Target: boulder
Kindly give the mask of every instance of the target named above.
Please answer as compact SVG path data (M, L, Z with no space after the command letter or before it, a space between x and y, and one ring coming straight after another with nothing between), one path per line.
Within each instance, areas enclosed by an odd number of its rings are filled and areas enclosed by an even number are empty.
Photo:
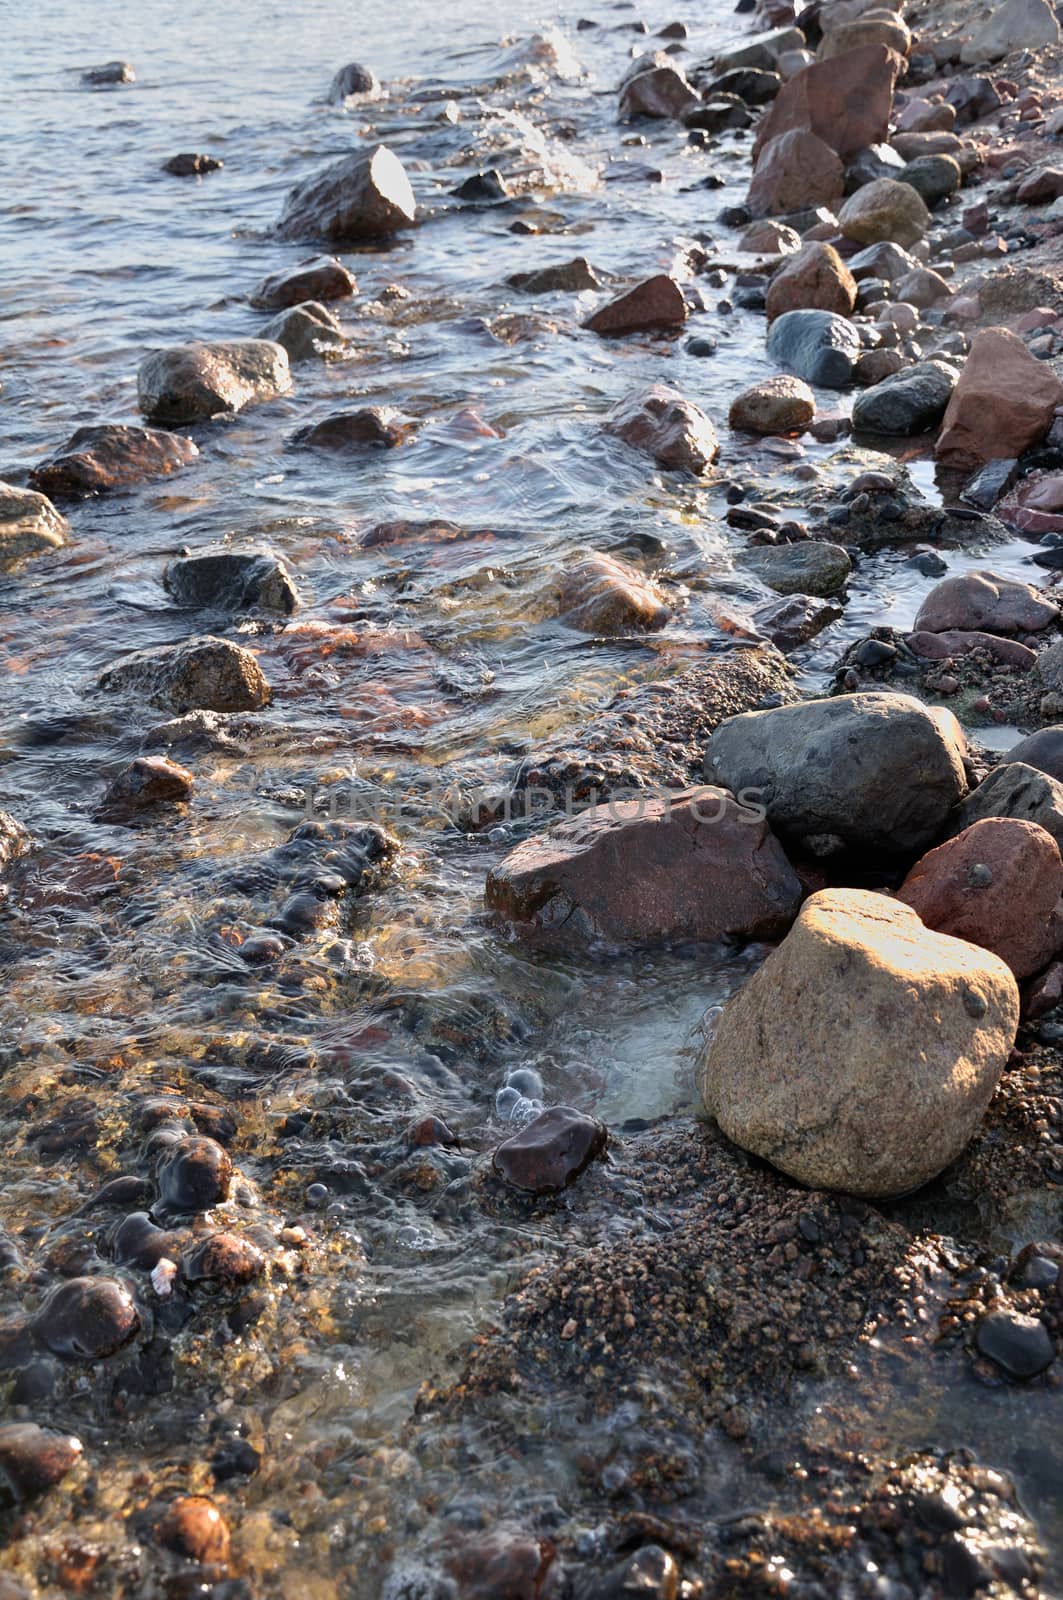
M813 133L833 148L844 161L870 145L887 142L894 87L903 65L902 57L880 44L869 44L804 69L786 83L758 127L754 147L757 158L768 141L790 130L803 129Z
M624 943L778 937L790 926L803 898L802 886L752 797L749 805L717 788L702 788L657 798L614 801L593 807L517 845L487 877L485 904L496 919L537 940L578 945L601 940Z
M899 899L916 911L925 926L990 950L1008 965L1018 980L1028 977L1046 967L1063 943L1063 863L1056 840L1037 824L1010 818L984 818L924 856L909 873L896 893Z
M40 1496L65 1477L81 1458L84 1446L77 1437L43 1428L33 1422L22 1421L0 1424L0 1501L21 1505ZM8 1600L17 1600L26 1592L18 1585L10 1590Z
M997 61L1019 50L1037 50L1058 44L1060 39L1059 24L1049 0L1004 0L1003 4L994 6L983 23L961 47L959 60L968 65Z
M787 131L765 144L759 153L747 197L748 207L755 217L792 213L836 202L844 194L844 170L841 160L828 144L808 130L796 129Z
M839 226L844 236L865 246L887 240L906 246L914 244L922 238L930 224L930 217L926 205L912 186L884 177L859 189L845 202L839 214Z
M805 309L821 310L848 317L856 305L857 283L835 249L826 243L810 242L789 258L773 276L766 294L765 307L769 321L789 311Z
M1019 185L1016 196L1017 200L1020 204L1050 204L1063 195L1063 168L1041 167L1023 178Z
M807 1186L876 1198L908 1193L934 1178L958 1157L980 1124L1015 1042L1020 1002L1014 976L999 958L959 939L927 930L910 907L866 891L839 888L812 895L785 941L728 1003L698 1065L698 1087L706 1108L729 1138Z
M792 594L770 602L757 608L753 614L753 619L759 631L783 652L789 652L810 641L831 623L843 616L843 608L837 601L825 600L802 594Z
M782 839L821 856L845 849L902 857L924 849L940 835L950 813L966 792L964 736L954 716L904 695L872 691L741 714L722 723L713 734L706 753L705 776L735 793L759 791L770 824Z
M49 458L30 473L30 485L49 497L78 498L121 489L177 471L195 460L200 453L191 439L165 431L111 424L90 426L79 429Z
M1063 785L1063 725L1051 725L1023 738L1009 749L1004 759L1007 764L1020 763L1036 769Z
M250 294L251 305L264 309L279 310L305 302L324 302L349 297L357 292L357 282L354 276L335 256L310 257L296 266L265 277Z
M946 154L956 159L958 164L965 147L957 134L948 132L924 133L895 134L891 142L893 149L902 158L905 165L912 161L931 155Z
M372 70L359 63L350 63L337 71L332 80L327 95L328 103L342 103L350 99L361 100L378 98L381 93L381 84Z
M736 96L749 105L763 105L773 100L781 88L782 80L778 71L747 67L734 69L714 77L701 86L707 100L717 95Z
M335 450L360 450L398 447L408 435L410 430L395 407L362 407L352 412L336 413L298 429L290 438L294 447Z
M931 209L956 192L962 184L962 173L959 163L949 154L929 154L918 157L907 163L898 176L898 181L909 185L915 189L927 207Z
M91 87L110 87L136 82L134 69L130 63L122 60L116 60L85 70L81 75L81 83Z
M558 593L559 613L569 625L594 634L624 634L634 631L654 631L664 627L671 618L671 610L654 584L632 566L606 554L595 554L584 557L563 574Z
M688 314L686 303L678 283L667 274L657 274L604 305L583 323L584 327L604 337L616 337L636 332L675 329L684 325Z
M683 74L673 65L651 66L628 81L621 90L618 115L622 122L638 117L678 120L687 106L698 100L698 93Z
M783 314L770 324L767 341L767 353L784 370L812 385L833 389L842 389L854 382L854 368L862 350L859 332L848 320L825 311L797 310Z
M906 644L911 651L922 660L943 661L978 650L987 652L995 661L1019 671L1031 671L1040 659L1035 651L1015 640L980 631L948 630L941 632L913 631L906 636Z
M529 294L571 293L601 289L602 280L586 257L576 257L569 261L551 265L532 271L513 274L506 281L508 285Z
M1045 1324L1040 1318L998 1304L980 1320L975 1335L975 1345L979 1354L991 1361L1010 1378L1025 1381L1039 1375L1052 1365L1057 1353L1055 1341Z
M902 19L895 13L885 14L879 13L825 27L816 55L817 61L829 61L861 47L882 46L902 57L907 57L911 47L911 34Z
M258 710L270 702L271 692L253 651L216 637L205 636L131 653L103 672L98 681L100 689L111 692L131 692L149 701L152 705L179 713L193 708L220 711Z
M814 420L816 408L815 397L806 384L796 377L779 376L762 380L737 396L732 403L729 414L729 426L733 429L760 435L800 433Z
M720 453L714 426L700 408L677 392L658 383L645 389L637 391L619 401L605 420L604 429L630 446L651 456L661 466L669 470L684 470L701 476Z
M851 560L843 548L823 540L807 540L784 545L753 547L742 553L738 560L739 566L755 575L769 588L782 595L798 595L822 598L835 595L843 589L851 573Z
M914 630L938 633L953 630L1008 634L1038 632L1059 618L1059 609L1054 602L1044 599L1031 585L1002 577L988 570L977 570L943 580L928 593L916 615Z
M793 228L773 220L761 220L750 224L737 241L737 249L744 252L777 255L788 255L801 249L802 243L801 236Z
M961 832L984 818L1011 818L1037 824L1063 848L1063 783L1029 765L1013 759L1010 751L1006 763L992 770L967 798L956 815L953 832Z
M978 331L947 410L934 454L945 466L972 469L994 459L1018 457L1041 442L1052 423L1056 409L1063 404L1063 384L1049 365L1030 354L1020 338L1001 327Z
M295 186L289 194L278 228L282 236L292 238L321 238L339 242L356 242L384 238L412 225L416 216L416 203L406 172L396 155L380 144L368 152L354 152Z
M522 1192L538 1196L558 1193L571 1184L595 1160L604 1160L608 1141L607 1128L597 1120L569 1107L550 1107L495 1149L492 1163L495 1173L510 1186ZM536 1546L536 1561L528 1576L534 1578L541 1565ZM517 1593L506 1585L507 1592Z
M346 349L348 342L341 326L324 305L310 301L279 312L261 331L261 337L281 345L286 352L290 363L325 358L331 353Z
M280 345L264 339L239 339L213 343L192 343L159 350L143 359L138 374L138 403L147 420L173 424L187 424L206 420L218 414L239 412L247 405L269 400L291 389L291 378L287 353Z
M213 607L231 612L259 608L291 615L298 607L300 600L293 578L282 557L266 548L234 549L219 547L178 557L169 563L164 574L165 586L178 605L193 607Z
M920 309L926 309L951 296L953 291L949 283L939 274L927 268L918 268L898 280L894 291L902 303Z
M920 434L936 427L944 415L959 375L955 368L943 360L923 362L902 369L857 397L852 408L853 431L903 436Z
M25 560L51 550L63 547L69 540L70 525L44 494L0 482L0 572L11 570Z

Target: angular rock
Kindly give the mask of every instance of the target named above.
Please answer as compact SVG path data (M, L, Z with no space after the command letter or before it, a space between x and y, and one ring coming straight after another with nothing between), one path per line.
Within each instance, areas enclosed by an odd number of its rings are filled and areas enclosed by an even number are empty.
M367 448L395 448L405 440L410 431L409 425L404 423L399 412L393 407L369 407L350 412L337 413L296 430L291 439L292 444L299 447L334 450L359 450Z
M62 1480L81 1458L84 1447L78 1438L41 1427L33 1422L13 1422L0 1425L0 1503L6 1498L18 1505L37 1497Z
M307 302L325 302L349 297L357 293L357 282L354 276L335 256L322 256L308 258L293 268L284 269L261 280L249 297L250 304L261 309L281 310Z
M890 145L878 144L862 150L845 165L846 194L850 194L856 190L882 178L898 179L904 170L905 162L897 151Z
M895 118L896 129L901 132L932 132L951 131L956 121L956 108L945 101L935 101L915 96L905 104Z
M955 818L954 831L962 831L983 818L992 817L1014 818L1034 823L1049 833L1063 849L1063 784L1033 767L1013 759L1010 752L1006 763L992 770L979 786L970 793Z
M84 497L124 488L180 470L198 458L199 450L191 439L165 431L113 424L88 426L77 430L55 453L30 473L30 484L48 497Z
M951 286L940 274L925 268L919 268L897 280L895 290L900 302L921 309L926 309L943 299L951 297L953 292Z
M736 397L729 411L729 426L733 429L760 435L790 434L803 431L814 419L816 410L815 397L806 384L794 377L781 376L762 380Z
M866 279L880 279L892 283L919 269L920 264L917 259L893 241L883 241L869 246L848 260L847 265L854 278L859 282Z
M792 228L773 220L761 220L751 224L739 238L736 248L742 252L788 255L801 249L802 243L801 236Z
M324 305L311 301L286 309L270 320L261 331L261 337L281 345L286 352L290 363L325 358L331 353L346 350L348 341L341 326Z
M994 459L1019 457L1038 444L1046 436L1058 406L1063 405L1063 384L1047 364L1032 356L1018 337L1002 328L989 328L976 333L961 376L948 407L935 451L936 458L946 466L974 468Z
M902 57L908 57L912 41L910 32L900 16L893 12L887 13L883 11L835 24L828 22L816 54L817 61L829 61L857 48L877 45L882 46Z
M30 847L30 836L18 821L7 811L0 809L0 874L12 863L27 853Z
M380 144L370 151L350 154L294 187L289 195L278 228L282 236L290 238L321 238L336 242L357 242L385 238L412 225L416 217L416 204L407 174L397 156Z
M786 52L804 48L805 36L798 27L782 26L752 36L717 53L713 62L714 70L719 74L741 68L752 68L768 71L773 69L779 57Z
M1019 185L1016 197L1020 204L1050 204L1063 194L1063 169L1042 167L1024 177Z
M44 494L0 482L0 572L11 570L22 562L50 550L61 548L69 541L70 525Z
M679 119L687 106L698 99L697 91L674 65L650 67L627 82L621 90L618 115L621 121L627 121L640 116L661 119Z
M192 343L156 351L142 361L138 374L138 403L147 420L177 425L205 421L220 413L237 413L248 405L272 399L292 388L287 353L277 344L261 339L243 339L212 343Z
M381 84L372 70L359 63L349 63L337 71L332 80L327 95L328 103L342 103L350 99L364 100L378 98L381 92Z
M918 611L914 625L916 631L939 632L954 630L1009 634L1040 631L1059 618L1059 607L1042 597L1031 585L1002 577L987 570L979 570L943 580L929 592Z
M853 431L909 437L937 427L944 415L959 375L957 370L941 359L904 368L857 397L852 408Z
M703 101L693 101L684 109L681 119L687 129L700 129L710 133L718 133L729 129L746 128L754 121L753 114L745 103L735 95L718 95Z
M587 258L581 256L566 262L553 264L533 271L514 274L506 280L509 285L529 294L573 293L602 288L602 281Z
M1060 43L1059 23L1048 0L1004 0L1003 4L994 6L986 20L960 48L960 61L971 65L999 60L1019 50L1037 50Z
M857 361L854 374L857 382L868 387L873 387L892 377L902 370L905 364L903 358L897 350L878 347L863 352Z
M749 105L763 105L774 99L783 84L779 72L747 67L731 70L715 77L702 86L707 100L718 94L737 96Z
M703 474L719 454L719 443L712 423L696 405L675 391L657 384L621 399L609 414L604 424L605 430L630 446L651 456L661 466L668 470L683 470L698 475Z
M129 691L141 695L153 705L179 713L193 709L220 711L258 710L270 702L271 692L254 653L219 637L205 636L132 653L101 674L98 687L108 691Z
M508 183L497 168L490 168L472 174L449 192L454 196L470 204L497 204L510 198L511 193Z
M240 611L255 607L290 614L298 608L300 600L293 578L282 557L267 548L236 549L218 548L204 550L176 558L165 568L164 581L167 589L179 605Z
M836 250L823 242L811 242L792 255L773 276L766 295L765 308L769 321L789 311L803 309L817 309L848 317L856 305L857 283Z
M583 558L562 576L558 598L559 613L569 625L593 634L623 634L634 631L653 631L666 626L672 610L664 601L656 587L635 568L606 554L596 554Z
M604 1124L569 1107L558 1106L547 1109L524 1128L496 1148L492 1163L495 1173L510 1186L523 1192L542 1196L558 1193L576 1180L592 1161L605 1159L608 1137Z
M794 129L785 132L767 142L760 150L747 196L748 209L756 217L793 213L822 205L832 205L844 195L844 170L841 160L826 142L808 130Z
M1054 1341L1046 1326L1039 1318L1008 1309L996 1309L983 1317L976 1330L975 1343L980 1354L990 1359L1011 1377L1020 1380L1028 1380L1047 1370L1057 1353Z
M848 238L866 246L888 240L907 247L918 242L926 232L930 222L929 212L919 194L908 184L885 178L861 187L846 201L839 214L839 223L842 233Z
M602 336L614 337L642 331L665 330L681 327L687 319L688 311L681 289L674 279L665 274L658 274L603 306L584 322L583 327Z
M114 1277L84 1277L66 1279L49 1292L32 1322L36 1337L54 1354L68 1360L96 1361L112 1355L134 1337L140 1327L140 1318L128 1287Z
M851 50L826 62L816 63L787 81L757 130L754 151L756 158L769 140L793 129L806 129L819 137L846 160L868 146L887 142L895 83L903 65L902 57L878 43Z
M841 547L822 540L807 540L785 545L754 547L744 552L738 559L738 566L754 573L765 585L780 594L825 597L835 595L843 589L851 573L851 561L846 551Z
M195 781L191 772L165 757L154 756L137 758L115 777L104 795L98 814L102 821L123 821L146 809L163 804L172 804L186 801L191 795Z
M767 353L783 369L812 385L842 390L854 381L854 368L863 348L857 328L846 319L824 311L812 310L796 310L778 317L770 326L767 341Z
M841 604L802 594L792 594L757 609L754 613L754 621L757 627L779 650L786 652L796 649L818 635L823 629L844 615Z

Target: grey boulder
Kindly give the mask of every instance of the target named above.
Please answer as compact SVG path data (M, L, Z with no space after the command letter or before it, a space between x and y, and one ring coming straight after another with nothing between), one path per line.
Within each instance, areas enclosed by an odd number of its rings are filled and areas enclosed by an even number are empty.
M262 337L279 344L286 350L290 363L327 358L330 352L342 352L346 347L348 342L339 321L322 305L311 301L280 311L262 330Z
M940 424L959 377L958 370L944 361L932 360L905 368L857 396L852 409L853 431L908 436L928 431Z
M381 144L371 150L348 155L292 188L279 223L280 235L291 238L320 238L338 242L382 239L414 224L417 206L405 169L396 155Z
M237 611L255 607L290 614L299 606L299 596L290 572L282 558L269 549L253 548L241 550L210 549L179 557L169 563L164 574L164 584L179 606L208 607Z

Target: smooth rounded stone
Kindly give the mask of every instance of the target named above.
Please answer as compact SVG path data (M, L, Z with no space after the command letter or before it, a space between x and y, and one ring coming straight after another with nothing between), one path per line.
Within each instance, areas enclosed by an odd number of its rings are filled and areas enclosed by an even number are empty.
M928 155L949 154L959 161L964 154L964 145L959 136L950 132L938 132L936 133L917 133L895 134L891 141L892 147L902 158L905 164Z
M914 631L943 632L952 630L1010 634L1039 632L1059 618L1060 612L1056 604L1044 598L1029 584L1006 578L987 570L978 570L943 580L928 593L915 618Z
M960 832L983 818L995 817L1014 818L1035 823L1049 833L1063 849L1063 784L1044 772L1012 758L1010 751L1006 762L992 770L969 795L956 815L953 831Z
M124 425L106 424L81 427L52 455L29 473L31 486L46 496L78 498L125 488L181 470L199 458L198 448L191 439L171 432Z
M172 175L182 178L189 177L200 177L223 169L225 163L220 159L204 153L182 152L169 159L164 165L164 170Z
M920 268L896 281L895 292L903 302L924 310L953 295L953 291L948 281L935 271L925 268Z
M822 20L825 25L822 40L817 50L817 61L833 60L851 50L867 46L881 45L903 57L908 57L912 42L911 33L899 15L892 11L875 13L843 22L832 23L829 11Z
M161 646L132 653L102 673L97 683L101 690L134 692L158 707L180 713L190 710L225 711L259 710L271 701L271 691L253 652L224 639L208 635L167 646Z
M900 110L895 118L895 126L899 132L932 132L951 131L956 121L956 108L945 101L935 101L917 96L909 100Z
M664 627L670 619L671 611L656 586L634 567L607 554L595 554L584 557L562 575L558 595L558 612L569 625L593 634L622 634L634 631L654 631Z
M645 70L638 73L623 86L620 93L618 116L621 122L640 117L678 120L687 106L698 100L698 93L681 71L673 65L651 65Z
M838 253L830 245L820 242L810 242L789 258L772 277L765 297L765 309L769 322L791 310L816 309L848 317L856 305L857 285Z
M205 1497L189 1495L175 1499L158 1518L154 1527L153 1536L156 1543L185 1559L210 1566L226 1566L230 1558L231 1544L229 1529L221 1513L211 1500Z
M840 888L813 894L782 944L727 1005L698 1065L698 1088L707 1110L730 1139L809 1187L877 1198L909 1193L937 1176L961 1153L981 1121L1013 1046L1020 1015L1016 981L1002 960L972 945L926 929L908 906L870 892Z
M944 415L959 375L958 370L943 361L933 360L904 368L856 397L852 410L853 432L866 432L906 437L925 432L937 426Z
M843 204L838 218L841 231L846 237L864 245L890 241L905 247L917 243L925 234L930 224L930 215L921 197L911 185L884 177L859 189Z
M261 1276L265 1269L266 1260L262 1251L250 1241L234 1233L225 1231L212 1234L198 1241L181 1256L181 1274L187 1282L214 1282L230 1287L244 1286Z
M897 350L880 347L864 351L859 358L854 369L854 375L858 384L872 387L902 371L905 364L903 358Z
M665 274L658 274L606 304L583 323L583 327L602 336L615 337L641 331L666 330L681 327L687 319L688 309L681 289L674 279Z
M750 224L738 240L736 248L742 252L778 255L788 255L800 250L802 245L801 235L792 228L775 220L763 219Z
M816 405L813 393L800 379L788 376L780 376L762 380L737 396L732 403L729 414L729 425L732 429L760 435L792 434L804 431L815 418Z
M778 71L773 71L746 67L733 69L711 79L701 86L706 99L712 99L716 94L737 96L748 104L756 106L765 105L775 98L782 86L782 79Z
M44 494L0 482L0 572L11 570L26 560L66 545L71 532L70 525Z
M292 238L321 238L339 242L359 242L387 237L412 225L416 218L416 204L406 171L397 156L380 144L369 151L350 154L292 188L278 226L282 236Z
M136 81L134 69L130 63L122 60L116 60L85 70L81 76L81 82L87 86L96 87L107 87L128 84Z
M516 846L488 875L484 901L494 917L523 934L551 942L582 945L597 940L626 943L776 937L791 924L804 891L776 838L758 813L756 794L747 805L716 788L681 791L666 799L651 798L610 802L574 816Z
M309 301L280 312L261 329L261 337L279 344L285 349L290 363L329 358L330 354L344 351L348 345L348 340L338 320L320 303Z
M780 367L811 385L833 389L844 389L854 382L855 365L863 349L859 332L852 322L826 311L812 310L796 310L783 314L770 324L767 339L767 353Z
M1058 782L1063 783L1063 725L1054 725L1039 730L1020 740L1009 749L1004 759L1008 763L1020 763L1046 774Z
M98 813L99 819L107 821L124 821L145 810L159 805L180 803L189 800L196 780L191 772L164 756L142 756L136 758L111 781L103 797Z
M892 241L887 240L870 245L853 256L846 263L857 283L867 279L880 279L892 283L920 269L920 262L906 250Z
M602 280L588 259L581 256L567 261L546 266L533 271L516 273L505 279L508 285L528 294L576 293L588 290L596 290L602 288Z
M261 339L238 339L213 343L197 342L159 350L143 359L138 374L138 403L147 420L171 424L186 424L205 420L222 413L237 413L250 404L266 401L289 391L292 383L287 354L280 345Z
M410 429L396 409L391 407L368 407L349 412L335 413L314 424L309 424L297 430L291 437L291 443L298 447L334 450L354 450L398 447L408 435Z
M33 1320L33 1330L36 1336L52 1353L65 1359L91 1361L102 1359L114 1354L134 1337L140 1326L140 1318L128 1286L114 1278L101 1276L69 1278L50 1291Z
M234 1438L221 1444L211 1457L211 1468L215 1483L224 1483L236 1478L248 1478L258 1473L262 1458L261 1453L242 1438Z
M280 310L306 302L325 302L349 297L357 293L358 286L355 277L335 256L320 255L307 258L292 268L284 269L261 280L249 297L250 304L261 309Z
M237 612L257 607L290 615L300 606L300 597L293 578L283 558L268 548L231 549L222 547L206 549L177 557L167 565L163 577L165 587L179 606L212 607Z
M229 1196L235 1169L229 1153L215 1140L200 1136L190 1136L179 1140L163 1152L158 1162L155 1173L160 1202L170 1211L185 1213L203 1212L225 1201Z
M1060 43L1060 28L1052 7L1047 0L1004 0L1003 4L992 7L990 13L959 50L962 64L972 65L1000 60L1018 50L1037 50Z
M132 1212L119 1222L110 1235L109 1248L112 1259L118 1266L129 1266L149 1271L155 1267L161 1259L176 1257L183 1245L183 1235L160 1227L153 1223L148 1212Z
M83 1452L83 1445L77 1437L42 1427L32 1422L15 1422L0 1425L0 1502L5 1498L18 1504L34 1499L62 1480L79 1461Z
M558 1193L575 1181L593 1161L605 1159L608 1141L607 1129L597 1120L569 1107L550 1107L495 1149L492 1163L495 1174L511 1187L531 1195L544 1196Z
M980 1322L975 1333L975 1345L979 1353L992 1361L1012 1379L1028 1380L1046 1371L1056 1357L1055 1343L1044 1323L1036 1317L1008 1309L996 1309L988 1313Z
M795 75L783 87L758 128L754 148L755 157L773 138L797 128L813 133L835 150L844 162L868 146L887 142L895 82L904 65L901 57L877 43L858 47L826 62L818 62Z
M844 170L841 160L829 144L807 129L792 129L781 134L764 145L759 152L747 196L747 206L755 219L796 212L822 205L832 206L844 195Z
M977 333L949 405L935 451L936 459L947 467L974 469L993 459L1020 457L1043 440L1053 422L1057 407L1063 406L1063 383L1048 364L1031 355L1020 338L1003 328L988 328Z
M960 188L963 177L959 163L946 153L921 156L906 164L897 180L914 188L928 208L933 208Z
M911 870L897 892L898 898L917 912L925 926L988 949L1001 958L1020 980L1044 969L1063 943L1063 861L1056 841L1037 824L1009 818L985 818L928 853Z
M371 69L359 63L349 63L337 71L332 80L327 95L328 102L333 104L342 103L350 99L364 100L378 98L381 92L381 83Z
M621 399L609 414L604 423L605 431L632 447L650 456L666 470L681 470L702 476L719 454L719 443L712 423L699 407L674 390L655 384Z
M735 793L758 791L770 825L783 838L821 856L842 848L904 857L925 849L939 837L952 810L966 794L964 735L954 715L904 695L870 691L747 713L725 720L713 733L705 758L706 777Z
M753 572L767 587L782 595L805 595L822 598L837 594L843 589L851 574L851 561L846 551L841 547L822 540L806 540L789 544L749 548L739 557L738 564L742 569Z

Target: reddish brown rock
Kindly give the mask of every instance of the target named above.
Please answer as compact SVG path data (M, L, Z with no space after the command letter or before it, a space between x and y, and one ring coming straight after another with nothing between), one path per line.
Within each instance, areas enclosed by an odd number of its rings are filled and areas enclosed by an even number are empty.
M1063 384L1049 365L1032 356L1018 337L1002 328L989 328L976 334L959 381L946 411L935 452L938 460L948 466L972 468L994 459L1019 457L1042 441L1051 426L1057 406L1063 405Z
M191 439L165 431L122 425L100 425L78 429L59 450L30 473L30 482L34 489L52 498L79 498L124 488L177 471L193 462L200 453Z
M210 1281L231 1287L245 1285L260 1276L265 1269L265 1258L261 1250L248 1240L236 1234L223 1231L211 1235L193 1245L181 1259L182 1274L188 1282Z
M136 757L112 782L104 795L98 816L105 821L125 821L140 811L162 804L172 804L187 800L191 795L195 781L192 773L166 756Z
M836 23L831 22L829 11L823 17L824 35L817 52L817 59L821 61L831 60L857 48L872 45L881 45L903 57L907 57L911 47L911 34L902 19L894 12L875 11L863 16Z
M759 153L747 198L748 207L756 217L766 217L836 203L844 193L844 164L828 143L807 130L793 128L764 144Z
M699 407L674 390L656 384L624 398L613 408L604 424L605 430L631 446L653 457L659 465L669 470L684 470L701 476L719 454L719 443L712 423Z
M1013 634L1041 631L1059 616L1059 607L1044 598L1030 585L981 570L945 579L930 591L915 618L914 632L944 633L952 631Z
M357 292L356 278L335 256L310 257L292 268L267 276L254 289L249 298L253 306L270 309L282 309L306 302L325 302L348 297Z
M76 1464L83 1452L81 1441L75 1437L59 1433L30 1422L15 1422L0 1426L0 1504L5 1497L17 1504L37 1497L59 1482Z
M845 160L854 157L860 149L887 141L894 87L903 66L903 58L880 44L869 44L806 68L786 83L757 130L754 152L757 157L768 141L790 130L803 129L816 134Z
M1020 980L1044 968L1063 944L1063 863L1056 840L1035 823L1007 818L985 818L922 857L898 889L898 898L917 912L925 926L980 946L1001 957Z
M812 241L794 255L774 274L766 294L766 313L769 321L793 309L820 309L848 317L855 307L857 291L856 281L836 250L828 244Z
M457 1581L462 1600L545 1600L545 1586L554 1560L554 1547L548 1542L496 1532L482 1538L469 1541L447 1559L446 1565L450 1576Z
M606 554L586 556L562 576L558 600L559 612L570 625L592 633L614 634L635 631L652 631L665 627L672 613L654 585L635 568Z
M662 119L679 119L685 107L698 99L697 92L680 71L671 65L656 65L638 73L622 87L619 105L619 117L622 122L640 116Z
M799 234L789 226L772 220L761 220L750 224L738 240L737 248L744 252L778 255L788 255L800 250L802 242Z
M493 1159L494 1171L510 1186L534 1195L545 1195L559 1192L573 1182L593 1160L603 1158L607 1147L607 1131L600 1122L569 1107L560 1106L547 1109L517 1133L497 1147Z
M189 1560L213 1566L223 1566L228 1563L230 1552L230 1534L226 1522L212 1501L202 1496L182 1496L174 1501L161 1515L155 1524L154 1535L156 1542L177 1555Z
M46 1297L34 1319L34 1330L38 1338L52 1353L69 1360L94 1361L110 1356L133 1338L141 1324L129 1288L114 1277L71 1277L57 1286Z
M615 337L635 332L672 329L682 326L687 318L687 306L678 284L666 274L658 274L600 308L584 323L584 327L602 336Z
M983 648L996 660L1017 670L1026 671L1037 663L1037 652L1013 639L1001 638L987 632L947 630L940 632L914 632L908 635L906 642L914 654L925 660L943 660Z
M1063 532L1063 473L1030 473L1002 500L995 505L994 514L1008 526L1036 537L1049 533Z

